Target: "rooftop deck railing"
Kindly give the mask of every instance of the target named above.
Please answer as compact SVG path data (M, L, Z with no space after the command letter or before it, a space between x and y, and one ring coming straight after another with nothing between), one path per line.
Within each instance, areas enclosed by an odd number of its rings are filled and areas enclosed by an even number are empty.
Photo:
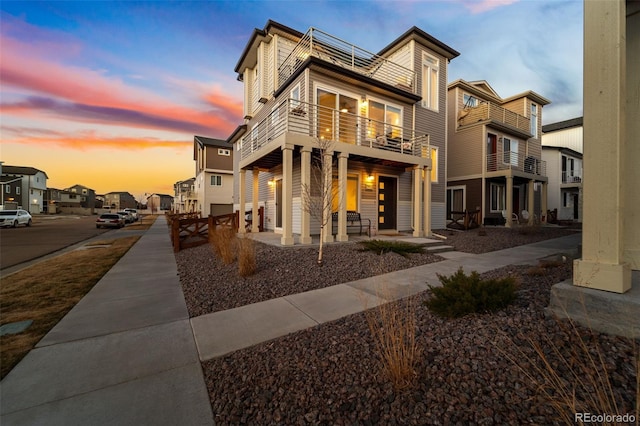
M283 84L302 64L309 56L313 56L340 67L346 68L363 75L401 89L407 92L415 94L417 89L415 72L394 62L358 47L314 28L310 28L287 57L283 58L278 70L279 86Z
M419 133L412 129L359 116L356 114L290 99L282 103L241 139L241 159L245 159L252 154L268 147L275 139L287 132L306 135L322 140L328 140L338 143L345 143L369 147L384 151L428 158L430 153L429 146L429 136L423 133Z
M530 156L526 156L522 153L507 151L502 151L502 152L487 154L487 171L492 172L502 170L515 170L539 176L546 176L546 161Z
M530 120L526 117L498 105L488 102L483 102L475 107L470 107L463 109L460 113L458 120L458 125L462 126L467 125L474 124L480 121L489 120L493 120L497 122L509 125L520 130L528 133L530 130Z

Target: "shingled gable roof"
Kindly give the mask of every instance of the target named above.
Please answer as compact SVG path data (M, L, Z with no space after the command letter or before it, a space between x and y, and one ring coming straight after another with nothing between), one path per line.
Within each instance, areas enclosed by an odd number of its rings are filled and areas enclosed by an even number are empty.
M460 53L444 43L414 25L402 35L382 49L378 54L380 56L384 56L390 53L403 42L407 40L414 40L426 46L450 60L460 55Z
M200 136L194 136L194 142L198 143L202 149L205 146L214 146L224 148L231 148L230 144L226 142L226 140L221 139L217 139Z
M583 116L575 118L546 125L542 126L543 133L547 133L560 130L576 127L583 126Z
M34 167L20 166L2 165L2 174L19 175L34 175L40 172L44 174L47 179L48 179L47 173Z

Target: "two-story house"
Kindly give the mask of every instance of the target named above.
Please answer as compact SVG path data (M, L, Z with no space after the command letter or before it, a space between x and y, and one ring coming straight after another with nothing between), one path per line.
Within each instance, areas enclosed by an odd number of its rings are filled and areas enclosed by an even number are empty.
M460 53L415 26L375 54L315 28L303 33L273 21L268 21L265 27L254 31L235 68L244 86L244 104L245 122L226 140L234 145L234 174L238 177L234 191L234 202L242 217L246 210L256 211L260 205L265 208L264 228L281 234L282 245L294 244L294 233L300 243L310 243L312 234L319 234L319 223L304 206L305 192L317 197L318 188L313 186L311 172L322 145L331 168L332 186L336 195L331 209L338 214L335 235L325 235L326 240L347 241L346 211L356 211L372 222L374 233L408 231L417 236L430 235L432 227L443 227L445 222L446 90L448 63Z
M161 194L153 193L147 197L147 208L153 212L164 211L168 211L172 210L174 198L170 195L166 194Z
M194 185L197 206L193 211L198 211L205 217L210 215L215 216L233 213L233 199L234 177L233 172L234 156L233 147L224 140L209 138L201 136L194 136L194 159L196 166L196 175Z
M557 212L556 220L568 220L582 222L583 169L582 165L583 153L583 117L549 124L542 127L542 159L546 162L549 182L548 187L548 206L549 210Z
M547 185L546 166L541 156L541 136L542 108L551 102L535 92L530 91L502 99L485 80L469 82L460 79L448 84L447 212L474 211L479 209L484 224L505 224L509 226L518 221L540 219L546 211L546 197Z
M187 213L197 211L197 195L195 191L195 178L192 178L174 183L174 194L173 211L176 213Z
M122 210L126 208L137 208L137 203L134 197L128 192L121 191L117 192L110 192L104 195L104 207L107 207L113 210Z
M10 201L10 205L18 204L18 207L27 210L32 214L41 214L44 210L44 195L47 188L47 182L48 177L45 172L33 167L2 165L2 180L7 183L3 187L4 191L13 190L13 194L5 193L5 200ZM16 181L20 185L15 185Z
M67 191L71 193L78 194L80 198L80 203L81 207L89 209L93 212L93 210L95 207L96 199L96 195L95 190L79 184L77 184L65 189Z

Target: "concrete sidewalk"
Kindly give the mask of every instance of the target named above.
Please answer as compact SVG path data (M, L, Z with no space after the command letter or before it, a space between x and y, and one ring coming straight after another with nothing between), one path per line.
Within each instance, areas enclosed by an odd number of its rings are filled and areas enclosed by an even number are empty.
M0 425L140 425L144 424L171 425L213 425L212 412L178 276L165 219L161 217L96 285L37 345L0 383Z
M539 259L560 253L575 253L581 241L581 233L570 236L478 255L456 252L441 253L447 260L307 292L278 298L224 311L217 312L190 319L201 361L207 360L278 337L371 308L380 304L424 291L431 285L441 285L436 274L451 275L461 267L468 273L474 271L481 273L512 264L537 264Z
M580 234L481 255L452 252L440 254L448 260L357 281L284 297L189 319L177 272L176 264L165 219L161 216L130 250L0 383L0 422L3 426L44 424L51 425L210 425L214 424L211 407L199 360L205 360L345 316L394 299L419 292L439 283L435 274L452 274L461 266L468 272L475 270L480 273L511 264L535 264L539 259L558 253L575 251L581 239ZM382 297L378 295L380 289L386 289Z

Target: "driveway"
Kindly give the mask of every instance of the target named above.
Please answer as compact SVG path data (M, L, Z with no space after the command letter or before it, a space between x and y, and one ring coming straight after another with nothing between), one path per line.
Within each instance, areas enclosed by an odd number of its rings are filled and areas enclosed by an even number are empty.
M96 229L95 224L97 216L83 216L65 215L41 216L35 215L33 221L32 227L0 228L0 269L5 269L43 256L109 231L105 229Z

